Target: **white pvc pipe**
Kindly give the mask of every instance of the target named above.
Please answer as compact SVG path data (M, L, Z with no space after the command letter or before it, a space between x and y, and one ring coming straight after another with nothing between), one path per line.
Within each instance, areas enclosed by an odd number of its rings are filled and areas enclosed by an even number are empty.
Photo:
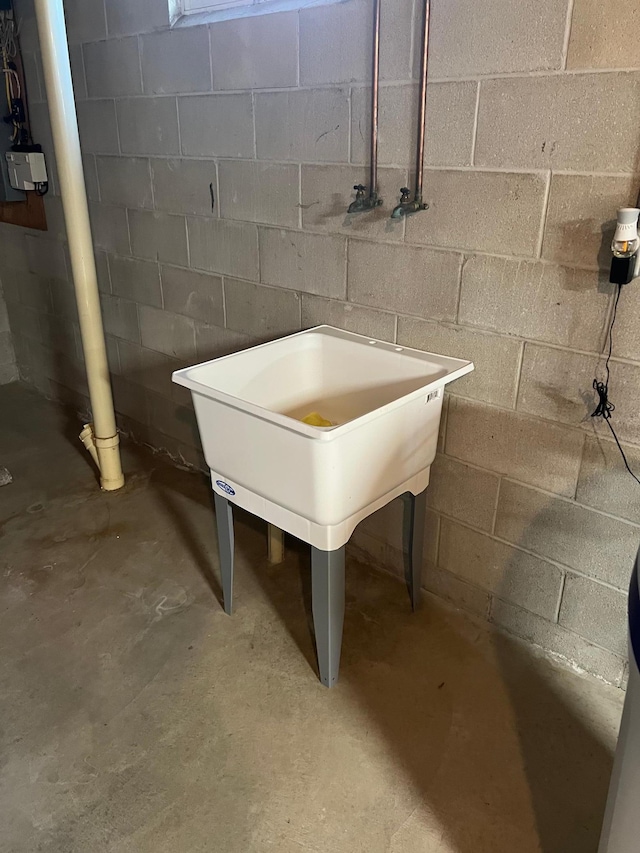
M62 0L35 0L35 5L50 117L72 267L93 419L93 436L96 448L102 489L115 490L124 484L120 458L119 445L108 366L86 192Z

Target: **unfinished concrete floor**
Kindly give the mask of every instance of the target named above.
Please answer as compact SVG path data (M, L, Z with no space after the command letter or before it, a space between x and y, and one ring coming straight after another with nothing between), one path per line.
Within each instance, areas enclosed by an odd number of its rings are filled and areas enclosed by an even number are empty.
M29 390L14 384L0 389L0 463L9 466L15 482L0 489L1 649L0 704L0 850L12 853L51 851L58 853L193 853L197 851L315 853L589 853L596 850L622 697L619 691L563 669L429 597L414 616L401 582L351 563L340 685L329 692L317 681L309 612L308 559L304 548L293 549L282 566L268 567L264 525L244 515L237 520L237 588L235 616L227 618L219 604L214 520L207 481L129 445L124 454L129 482L120 494L103 494L75 436L78 426Z

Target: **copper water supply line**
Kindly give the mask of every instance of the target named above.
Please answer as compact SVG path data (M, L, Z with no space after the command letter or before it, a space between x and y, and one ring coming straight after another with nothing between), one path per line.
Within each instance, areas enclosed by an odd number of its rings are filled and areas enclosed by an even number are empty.
M424 0L421 65L420 76L418 135L416 163L416 179L414 197L412 201L410 197L410 189L406 187L401 188L401 200L391 214L392 218L399 219L417 212L428 209L428 204L423 203L423 185L426 120L427 83L429 50L430 14L430 0Z
M348 209L348 213L357 213L374 209L382 204L382 199L378 197L378 135L379 113L379 75L380 39L381 0L374 0L373 21L373 52L372 75L371 126L371 148L370 179L368 188L361 184L355 185L356 197L355 201L351 203ZM368 196L364 194L368 190Z

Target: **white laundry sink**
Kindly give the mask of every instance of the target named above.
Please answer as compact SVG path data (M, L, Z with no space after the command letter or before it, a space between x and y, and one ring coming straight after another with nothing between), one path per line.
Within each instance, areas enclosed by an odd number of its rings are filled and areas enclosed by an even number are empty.
M359 521L403 492L421 493L426 487L437 444L444 385L474 370L471 362L381 342L327 326L322 326L173 373L173 381L191 389L206 462L211 470L214 492L320 549L331 552L345 544ZM329 427L310 426L300 419L315 411L334 424Z

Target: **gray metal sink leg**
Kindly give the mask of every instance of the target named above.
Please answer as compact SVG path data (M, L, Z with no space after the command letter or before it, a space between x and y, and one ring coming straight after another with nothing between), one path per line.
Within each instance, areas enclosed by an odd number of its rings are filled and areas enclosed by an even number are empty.
M405 573L405 580L408 588L413 610L415 611L419 605L421 596L421 587L426 507L426 490L415 496L408 491L402 496L404 504L403 535L403 542Z
M225 498L214 492L214 498L216 517L220 566L223 594L224 610L229 616L232 612L233 592L234 558L234 542L233 511L231 503Z
M345 608L345 546L333 551L322 551L312 546L311 551L312 587L312 607L317 655L321 682L328 687L334 686L338 679Z

